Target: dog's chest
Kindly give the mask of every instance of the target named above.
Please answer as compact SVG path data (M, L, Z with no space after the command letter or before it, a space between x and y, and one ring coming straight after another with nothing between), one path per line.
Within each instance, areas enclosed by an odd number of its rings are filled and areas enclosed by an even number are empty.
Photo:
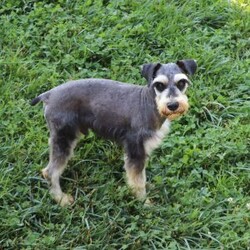
M170 127L170 122L168 120L164 120L166 121L164 122L159 130L156 130L152 137L151 137L144 142L144 148L147 155L150 155L152 151L158 147L159 147L163 140L165 136L169 133Z

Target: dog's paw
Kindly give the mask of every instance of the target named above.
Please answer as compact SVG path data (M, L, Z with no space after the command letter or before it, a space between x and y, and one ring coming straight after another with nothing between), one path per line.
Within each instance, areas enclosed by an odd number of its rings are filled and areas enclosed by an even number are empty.
M45 169L42 169L41 173L42 171L42 174L43 178L47 180L49 180L49 176L47 168L43 168Z
M64 207L69 206L70 206L74 203L74 199L73 196L72 196L68 194L63 193L60 199L58 200L57 200L60 206Z

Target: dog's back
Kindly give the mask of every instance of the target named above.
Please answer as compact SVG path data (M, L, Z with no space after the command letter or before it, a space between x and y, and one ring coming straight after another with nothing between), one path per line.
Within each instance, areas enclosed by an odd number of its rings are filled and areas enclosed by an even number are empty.
M107 138L113 139L122 139L127 130L135 127L142 126L145 121L141 115L142 105L148 105L143 109L150 111L150 103L142 101L140 98L143 94L144 88L137 85L127 84L115 81L103 79L85 79L83 80L71 81L58 86L40 95L32 100L31 104L35 105L40 101L45 102L45 116L48 124L56 124L59 126L70 124L83 133L87 133L88 129L90 128L100 135Z

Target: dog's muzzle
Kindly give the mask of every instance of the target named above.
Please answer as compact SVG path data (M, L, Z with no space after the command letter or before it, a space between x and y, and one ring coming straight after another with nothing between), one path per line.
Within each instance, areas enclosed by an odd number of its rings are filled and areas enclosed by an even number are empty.
M183 101L178 102L176 101L172 102L167 103L165 107L162 111L162 115L163 115L169 119L169 120L173 120L181 116L187 112L189 106L187 102Z

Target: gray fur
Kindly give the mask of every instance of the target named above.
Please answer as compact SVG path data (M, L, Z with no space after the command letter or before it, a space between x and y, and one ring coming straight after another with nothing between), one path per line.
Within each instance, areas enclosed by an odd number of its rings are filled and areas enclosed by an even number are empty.
M147 126L150 129L154 129L160 125L159 116L155 115L154 95L149 89L142 87L109 80L97 79L88 79L69 82L59 86L47 92L49 98L46 104L46 108L45 117L51 120L60 120L77 124L79 130L83 129L85 130L90 128L94 130L95 132L103 134L106 129L112 129L119 128L129 130L137 130L141 127ZM142 114L141 110L145 110ZM152 121L149 124L148 120Z
M176 98L185 94L175 90L177 97L165 97L157 101L162 96L158 96L153 82L154 78L160 75L166 76L169 80L169 87L177 89L173 82L174 76L184 71L175 63L167 64L148 64L143 66L142 70L142 74L148 81L148 86L144 87L105 79L90 79L71 81L56 87L40 95L32 100L31 104L34 105L40 101L44 101L45 116L50 132L50 161L47 167L43 170L43 174L51 183L51 193L57 202L64 206L71 203L73 198L65 194L60 189L59 178L63 171L72 152L80 133L86 134L90 129L103 137L115 140L123 146L125 151L126 160L125 168L129 179L128 183L138 198L145 198L145 171L144 167L148 152L151 152L151 144L157 141L157 146L164 136L161 131L168 131L166 126L162 129L163 123L166 119L159 111L158 103L162 104L167 100L166 106ZM167 109L170 115L174 114L175 110L172 111ZM168 88L167 92L169 95L170 91Z

